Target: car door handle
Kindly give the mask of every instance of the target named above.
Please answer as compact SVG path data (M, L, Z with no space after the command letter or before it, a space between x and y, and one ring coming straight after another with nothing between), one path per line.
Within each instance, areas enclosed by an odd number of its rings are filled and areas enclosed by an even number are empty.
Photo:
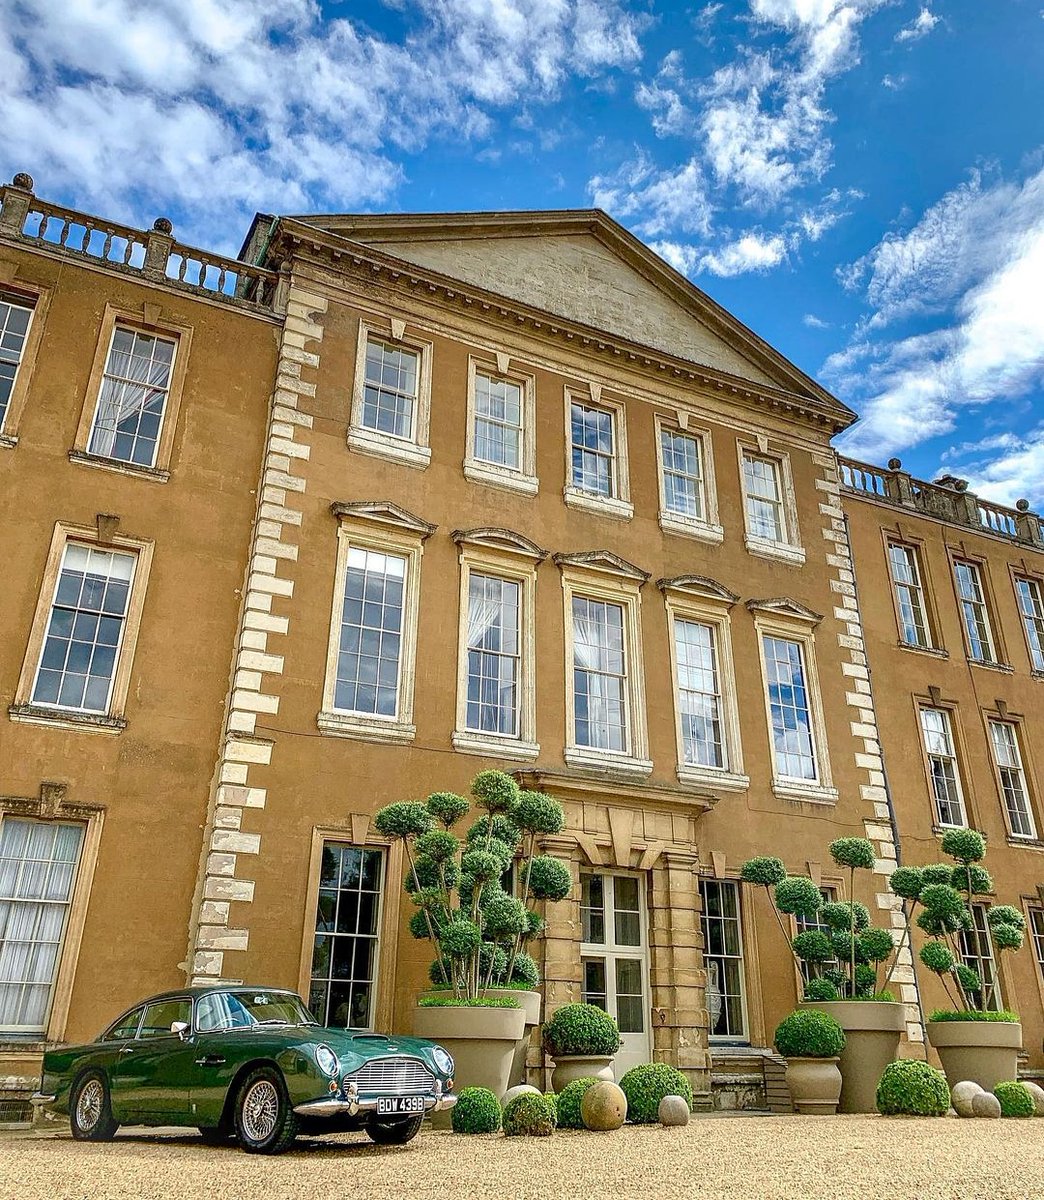
M196 1065L205 1066L214 1066L223 1065L226 1061L224 1057L213 1055L206 1055L195 1060Z
M134 1053L134 1047L123 1047L119 1052L120 1056Z

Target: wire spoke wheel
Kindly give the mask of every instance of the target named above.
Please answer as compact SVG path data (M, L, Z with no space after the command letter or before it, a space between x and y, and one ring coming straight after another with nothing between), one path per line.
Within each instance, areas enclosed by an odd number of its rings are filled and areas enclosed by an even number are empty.
M260 1079L251 1086L244 1096L241 1120L244 1132L253 1142L264 1143L273 1135L279 1117L280 1097L273 1083L267 1079Z
M91 1071L74 1085L70 1097L70 1120L73 1136L78 1140L94 1141L98 1142L111 1140L118 1128L118 1123L113 1117L107 1081L100 1071Z
M84 1133L92 1133L100 1121L104 1099L104 1089L100 1080L92 1077L81 1090L76 1105L76 1115L78 1124Z

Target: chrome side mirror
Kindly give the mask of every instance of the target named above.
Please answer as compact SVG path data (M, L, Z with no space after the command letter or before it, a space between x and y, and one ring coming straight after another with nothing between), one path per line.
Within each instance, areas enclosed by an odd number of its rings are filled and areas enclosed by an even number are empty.
M183 1021L173 1021L170 1027L170 1032L177 1035L181 1041L185 1041L190 1028L190 1024Z

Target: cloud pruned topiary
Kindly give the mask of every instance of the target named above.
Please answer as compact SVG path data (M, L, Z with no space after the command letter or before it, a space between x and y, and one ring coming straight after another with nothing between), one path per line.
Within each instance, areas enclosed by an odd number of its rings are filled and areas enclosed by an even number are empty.
M775 887L775 906L782 912L801 916L810 919L816 916L823 904L822 895L817 885L810 878L793 876L783 879Z
M839 866L846 867L853 870L858 869L872 870L875 862L875 856L872 843L864 838L848 837L834 840L829 846L829 851L835 863Z
M750 859L743 863L741 869L741 879L745 882L756 885L768 887L775 886L787 877L786 867L781 859L774 857L763 856Z

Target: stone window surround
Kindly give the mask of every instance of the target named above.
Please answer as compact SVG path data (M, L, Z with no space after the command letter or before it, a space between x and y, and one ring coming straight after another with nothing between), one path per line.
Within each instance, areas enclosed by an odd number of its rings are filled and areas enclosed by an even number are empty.
M0 261L0 293L7 293L16 302L20 300L33 310L19 364L0 435L0 448L14 448L18 442L18 431L41 346L51 294L51 288L18 279L16 270L9 280L6 264Z
M526 495L536 495L539 489L536 458L536 375L517 369L506 352L496 351L495 355L469 354L466 417L465 455L463 469L465 477L471 481L522 493ZM518 386L521 391L521 466L517 469L475 458L476 375L486 374L495 380L505 380Z
M739 482L745 533L745 546L749 553L795 565L804 564L806 555L801 542L798 509L792 473L790 451L773 447L766 436L759 434L752 438L738 437L737 442ZM752 535L750 531L746 500L744 458L747 453L773 462L777 465L786 541L778 542Z
M451 535L459 547L460 569L460 597L459 601L456 716L452 742L454 748L462 752L511 760L535 760L541 750L537 738L536 703L536 610L535 597L537 568L549 553L526 538L507 530L482 528L464 531L458 530ZM467 680L467 617L469 606L469 582L472 571L511 580L520 584L520 623L519 736L512 738L493 733L469 730L466 726Z
M957 702L943 699L939 688L931 686L926 694L915 693L912 697L914 715L918 736L930 815L933 833L942 833L954 826L940 825L920 713L922 708L936 709L947 713L954 756L956 761L957 777L967 827L979 828L976 800L967 783L969 776L965 766L969 759L963 724L959 719L959 706ZM990 754L988 746L986 752Z
M758 657L762 678L766 723L772 767L772 791L779 798L810 803L836 804L838 793L832 782L827 733L815 649L815 629L821 619L819 615L787 598L773 600L750 600L745 607L753 613ZM771 709L763 639L767 635L801 644L817 768L817 779L812 781L781 776L776 769Z
M107 302L103 315L82 409L69 459L77 464L105 469L164 483L170 476L170 465L180 406L182 402L193 331L192 327L164 319L159 304L144 303L139 310L124 309ZM148 467L91 453L88 448L95 416L100 402L103 378L117 325L148 335L165 337L175 342L175 351L154 466Z
M998 610L987 559L968 550L963 544L958 545L946 544L946 552L950 568L950 584L953 591L961 633L961 643L968 663L979 668L1011 670L1008 661L1007 648L1000 623L997 618ZM956 574L957 563L966 563L974 566L977 570L986 617L988 632L995 657L993 661L984 661L971 657L969 641Z
M626 406L622 400L613 400L604 396L601 385L592 381L586 385L586 396L584 386L564 385L564 423L565 479L563 494L566 506L582 511L623 520L633 519L634 511L630 493L628 448L626 420ZM574 402L590 407L598 408L612 415L615 494L607 497L588 492L573 484L572 461L571 407Z
M1010 712L1006 704L998 704L991 708L982 708L981 713L987 746L987 752L997 791L998 799L1009 844L1034 846L1040 844L1042 826L1039 817L1039 803L1036 785L1037 778L1029 739L1026 735L1024 715ZM1016 834L1012 831L992 738L991 725L996 723L1008 725L1013 731L1021 767L1023 787L1031 821L1036 831L1033 836Z
M397 318L379 319L360 316L350 421L347 437L348 448L364 454L383 458L422 470L429 465L431 457L429 436L432 375L433 343L415 332L415 325L407 334L406 321ZM371 336L379 340L396 342L418 354L418 374L412 438L407 439L367 428L362 423L364 401L367 341Z
M154 543L150 540L118 534L119 517L99 514L96 526L92 528L57 521L53 531L22 667L9 715L14 720L79 731L94 731L118 735L126 726L125 712L135 649L139 633ZM31 696L55 595L64 549L68 542L81 543L97 549L118 550L134 554L136 559L122 639L119 649L107 713L80 712L32 703Z
M337 546L330 625L321 710L317 715L317 727L325 734L378 742L405 743L414 741L416 728L413 722L417 635L420 603L420 577L423 542L436 528L390 502L355 502L331 505L337 520ZM340 632L348 554L351 547L401 555L408 561L400 648L397 713L394 719L371 714L342 712L335 707L336 672L340 648Z
M925 541L897 524L891 528L881 528L884 559L884 566L889 580L891 597L897 632L897 646L902 649L937 656L944 656L948 654L943 643L941 627L935 605L935 584ZM929 645L921 646L903 641L901 635L902 625L895 583L892 575L889 551L892 545L897 545L914 552L920 578L921 596Z
M1044 599L1044 573L1032 569L1024 558L1017 563L1009 563L1008 567L1012 585L1015 606L1022 633L1028 661L1031 674L1038 679L1044 677L1044 673L1033 668L1033 658L1017 591L1017 584L1020 579L1035 583Z
M41 782L39 797L0 796L0 823L7 815L44 821L82 824L84 831L65 927L61 951L53 986L50 1010L45 1031L37 1039L18 1037L17 1041L24 1044L13 1056L26 1052L36 1058L45 1045L62 1042L65 1038L67 1020L84 926L99 853L106 810L102 805L71 803L67 800L67 785L59 782ZM13 1037L0 1032L0 1037Z
M553 559L560 568L564 611L564 650L566 713L564 759L568 766L623 778L641 779L651 775L653 764L649 757L641 625L641 588L649 577L646 573L609 552L588 552L581 554L556 554ZM574 659L572 602L574 594L623 607L626 632L628 747L627 753L576 745L575 740L575 701L573 683Z
M716 582L699 576L680 576L656 581L663 594L668 628L677 753L676 775L680 783L732 790L745 790L749 785L749 777L743 773L743 758L731 635L730 610L739 598ZM711 626L714 631L716 658L727 768L721 769L686 763L684 756L684 740L680 710L675 627L675 618L694 621Z
M654 413L655 442L659 503L659 524L662 531L695 538L713 544L722 543L724 535L719 516L711 429L707 426L692 423L689 412L679 408L674 415ZM703 486L704 516L701 520L668 510L666 506L664 465L661 435L663 431L681 433L691 437L699 443Z

